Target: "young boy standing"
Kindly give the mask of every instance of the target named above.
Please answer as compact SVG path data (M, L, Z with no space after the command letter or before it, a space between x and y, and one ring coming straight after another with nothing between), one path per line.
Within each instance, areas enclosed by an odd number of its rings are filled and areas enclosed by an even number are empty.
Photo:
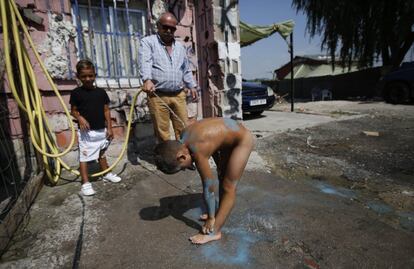
M79 149L80 171L82 182L81 193L86 196L94 195L95 193L89 181L87 163L98 159L101 169L106 170L108 166L104 152L109 143L113 137L109 105L110 100L104 89L99 88L94 85L96 75L93 63L88 60L81 60L76 64L77 74L77 78L81 81L82 85L71 92L70 100L72 116L78 121L78 139ZM121 181L120 177L112 173L107 173L102 179L115 183Z
M254 139L251 133L242 125L231 119L215 118L208 118L195 123L185 129L180 141L166 141L156 146L155 151L155 162L158 168L165 173L170 174L175 173L186 168L192 168L194 163L201 177L203 188L203 195L208 213L201 217L205 222L200 233L190 238L190 241L195 244L203 244L215 240L221 239L221 229L230 213L235 202L237 184L244 170L251 152L254 146ZM215 177L209 164L209 159L212 155L217 166L217 177Z

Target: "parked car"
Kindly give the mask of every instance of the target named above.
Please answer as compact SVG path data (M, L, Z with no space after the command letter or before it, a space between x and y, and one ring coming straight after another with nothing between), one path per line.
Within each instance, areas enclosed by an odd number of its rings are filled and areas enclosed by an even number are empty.
M380 88L381 94L386 102L396 104L400 104L407 103L414 100L414 62L406 62L401 65L401 67L383 76L380 80Z
M248 82L242 81L242 109L243 113L249 113L253 115L258 115L262 114L264 110L271 108L274 104L275 100L275 96L273 90L268 86L258 83L252 82Z

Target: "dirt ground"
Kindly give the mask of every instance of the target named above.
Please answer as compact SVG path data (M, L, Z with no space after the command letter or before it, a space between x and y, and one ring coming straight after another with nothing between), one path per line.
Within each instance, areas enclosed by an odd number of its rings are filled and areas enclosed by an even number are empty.
M332 102L310 102L297 104L296 109L302 113L311 113L329 115L333 117L340 117L344 115L362 115L355 119L334 122L307 129L286 132L267 139L270 142L261 143L259 152L271 163L273 173L294 180L302 180L313 179L351 190L355 190L364 195L358 201L381 214L387 215L386 222L391 225L400 226L414 232L413 212L414 212L414 106L391 105L380 102L356 102L334 101ZM274 110L281 111L291 109L288 104L275 106ZM401 221L401 212L407 212L411 221L406 222L404 216Z
M414 268L414 106L397 106L376 102L370 103L334 101L295 104L296 114L319 117L330 117L332 121L306 128L301 125L286 131L261 134L261 130L253 130L257 137L257 146L239 185L237 203L223 230L223 240L202 246L191 245L187 239L201 227L198 217L201 212L201 184L196 172L188 171L173 175L164 175L155 170L147 151L139 149L149 157L135 165L127 160L116 170L123 178L123 183L115 185L98 181L93 183L98 192L93 198L78 196L79 180L69 176L56 187L44 187L8 250L1 258L0 268L296 268ZM260 118L275 123L284 116L277 111L290 111L290 104L277 104Z

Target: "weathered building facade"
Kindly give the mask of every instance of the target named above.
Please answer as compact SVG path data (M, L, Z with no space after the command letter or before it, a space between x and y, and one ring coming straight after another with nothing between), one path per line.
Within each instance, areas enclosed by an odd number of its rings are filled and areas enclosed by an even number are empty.
M176 33L176 39L186 47L195 79L198 83L201 100L198 107L200 117L222 116L242 119L241 102L241 84L238 1L234 0L83 0L15 0L34 45L64 102L68 108L71 91L77 86L75 65L79 59L88 58L95 63L97 74L96 84L106 90L111 100L110 106L115 139L121 141L125 139L127 122L131 121L136 122L133 135L143 138L152 136L152 129L145 94L140 94L133 110L132 119L128 119L133 96L138 92L141 82L138 73L138 55L141 37L154 33L156 21L163 12L169 11L175 14L179 22ZM11 81L22 92L20 73L17 69L16 49L10 35L4 40L4 30L0 35L0 136L0 217L0 236L4 239L0 243L0 251L5 248L40 188L43 182L44 171L37 164L42 164L32 145L26 112L18 106L15 96L12 92ZM67 148L71 139L70 121L29 46L26 37L20 33L28 52L42 100L42 105L59 149ZM62 157L71 164L77 164L77 151L74 147L71 152ZM11 58L13 73L12 78L8 79L5 73L5 57ZM4 54L4 41L11 49L10 55ZM13 0L1 0L6 5ZM8 20L13 15L7 13ZM53 159L47 161L53 165Z
M138 55L140 38L155 32L155 22L164 11L170 11L175 14L179 22L175 38L184 44L187 49L195 79L198 83L201 99L199 106L199 115L203 117L222 116L241 119L241 81L238 2L227 0L207 0L203 1L187 0L127 0L123 1L109 0L92 1L88 0L16 0L29 26L30 34L45 64L67 105L71 90L77 86L75 65L79 59L88 58L95 63L97 71L97 85L106 89L111 99L111 111L116 138L120 139L124 136L127 117L132 98L141 84L138 73ZM39 87L42 92L44 107L54 131L59 146L64 147L71 138L66 116L37 64L35 70ZM144 122L149 120L148 110L145 104L145 94L141 94L135 106L133 121ZM8 106L14 116L10 118L13 136L19 137L22 131L16 103L9 97ZM6 82L4 89L6 93L10 92Z

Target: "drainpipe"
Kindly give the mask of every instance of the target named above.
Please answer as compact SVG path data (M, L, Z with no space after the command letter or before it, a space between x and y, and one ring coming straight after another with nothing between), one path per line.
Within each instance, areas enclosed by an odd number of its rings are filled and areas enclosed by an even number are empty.
M148 34L152 35L152 16L151 9L150 0L147 0L147 12L148 28Z

